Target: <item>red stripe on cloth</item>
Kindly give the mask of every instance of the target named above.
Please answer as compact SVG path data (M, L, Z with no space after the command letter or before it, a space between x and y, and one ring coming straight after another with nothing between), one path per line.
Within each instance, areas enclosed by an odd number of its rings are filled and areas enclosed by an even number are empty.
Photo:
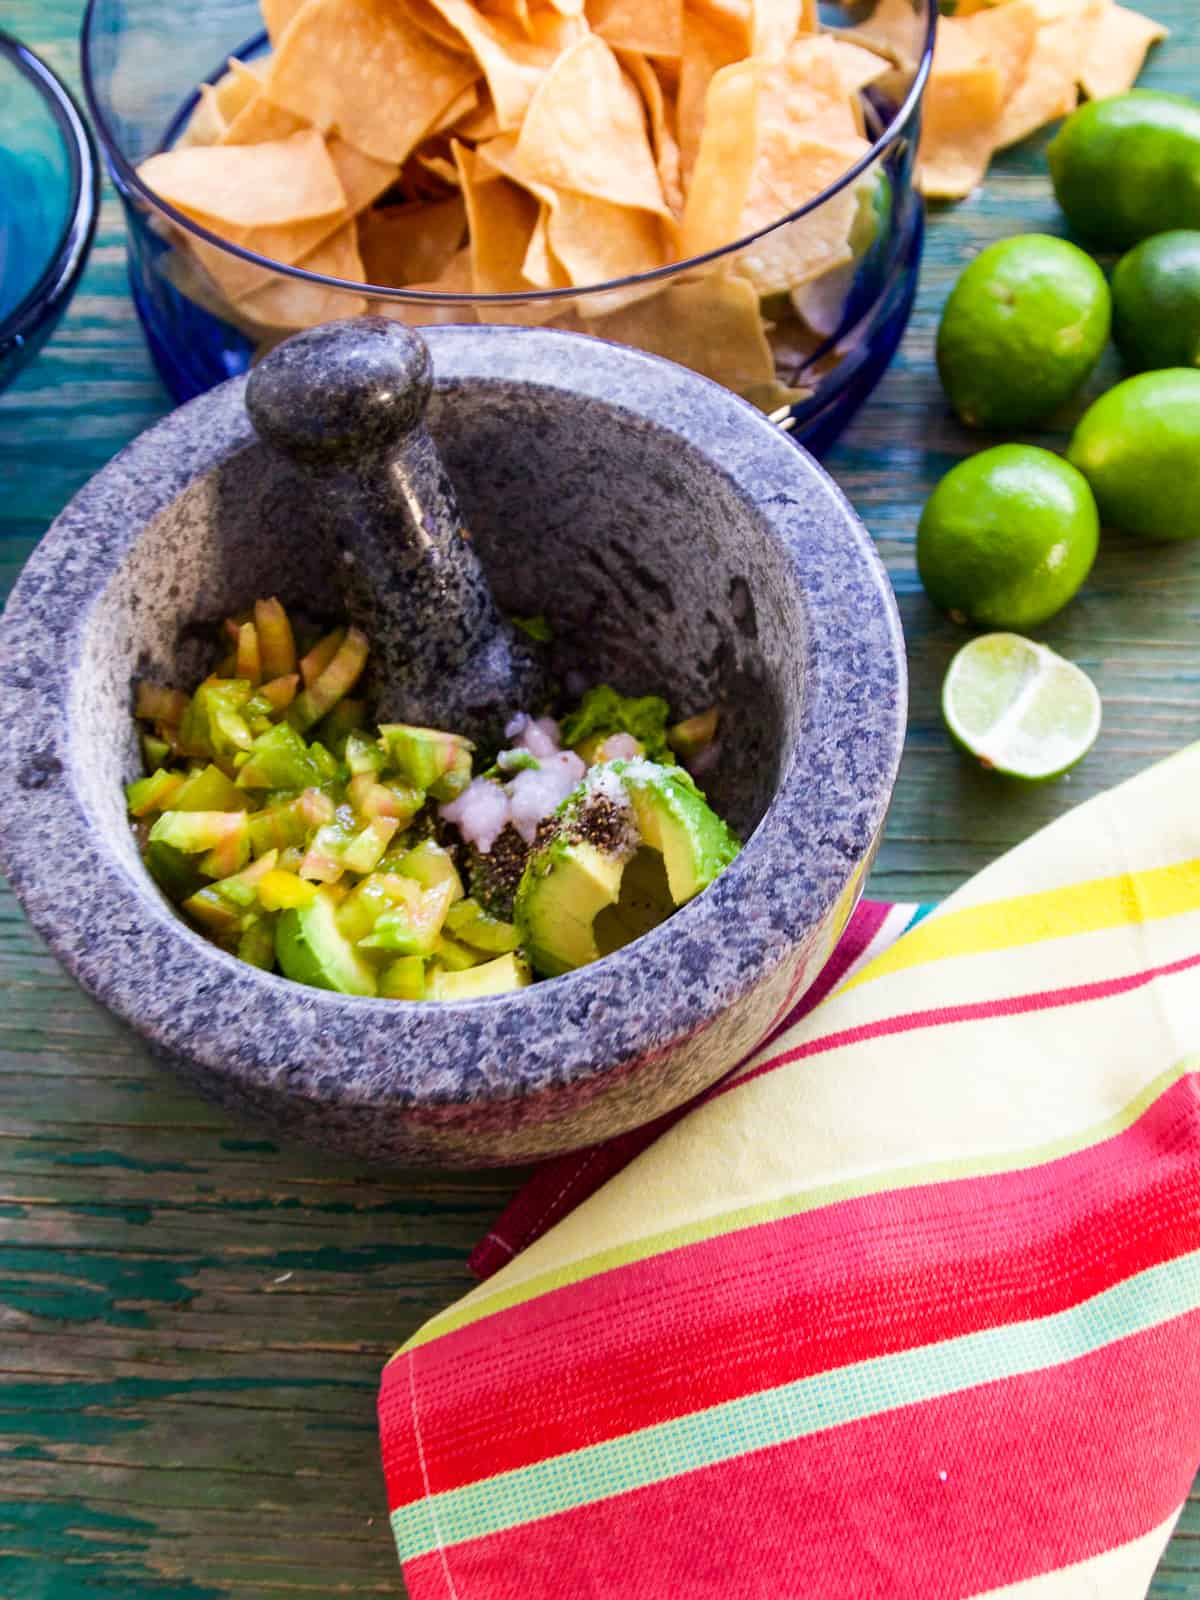
M479 1279L486 1279L597 1190L712 1092L708 1090L691 1102L619 1137L546 1163L525 1183L469 1258L468 1267ZM889 903L860 901L835 951L798 1005L793 1005L795 990L788 996L782 1012L755 1050L809 1013L822 1001L869 946L892 909Z
M426 1555L404 1565L411 1600L528 1600L532 1596L598 1596L617 1600L955 1600L1073 1564L1142 1536L1165 1522L1186 1497L1200 1456L1200 1313L1192 1313L1075 1361L845 1425Z
M974 1021L998 1019L1097 1001L1132 992L1156 980L1200 967L1200 953L1166 964L1105 980L990 1000L929 1009L896 1015L813 1039L760 1063L754 1070L732 1081L726 1079L716 1086L716 1094L734 1090L786 1064L839 1048L921 1029Z
M1195 1249L1200 1228L1200 1077L1186 1077L1161 1096L1131 1128L1095 1146L1039 1167L876 1194L740 1229L609 1270L485 1317L401 1356L385 1370L379 1404L390 1507L420 1498L424 1483L409 1426L410 1361L414 1368L431 1488L439 1492L755 1392L870 1358L1064 1310L1151 1266Z

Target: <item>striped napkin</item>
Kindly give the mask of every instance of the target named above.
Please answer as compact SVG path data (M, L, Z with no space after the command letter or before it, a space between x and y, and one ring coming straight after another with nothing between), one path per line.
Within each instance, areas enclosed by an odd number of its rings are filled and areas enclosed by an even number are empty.
M412 1600L503 1600L541 1596L932 1600L999 1593L1027 1600L1127 1600L1143 1594L1200 1462L1200 744L1068 815L982 873L790 1027L509 1264L419 1331L384 1370L379 1412L389 1506Z

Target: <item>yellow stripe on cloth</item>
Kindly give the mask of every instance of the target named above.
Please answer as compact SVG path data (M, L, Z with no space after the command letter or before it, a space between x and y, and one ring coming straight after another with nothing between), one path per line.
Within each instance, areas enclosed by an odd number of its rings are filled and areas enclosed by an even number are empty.
M1035 942L1034 953L1021 943L911 965L882 1013L877 1002L888 986L870 981L892 954L886 954L750 1063L726 1090L693 1111L541 1239L417 1335L416 1344L570 1282L730 1230L855 1196L1038 1164L1117 1133L1200 1054L1200 967L1179 966L1200 956L1200 919L1184 912L1200 857L1200 745L1066 815L996 863L892 949L901 952L930 925L949 924L964 909L1060 894L1067 861L1083 891L1069 931ZM1098 928L1094 885L1116 880L1127 886L1103 901L1127 919ZM1178 970L1149 981L1145 973L1174 964ZM754 1074L791 1050L797 1058ZM1004 1014L980 1015L980 1002Z
M978 1593L972 1600L1129 1600L1146 1592L1180 1515L1178 1510L1167 1521L1138 1539L1090 1559L1010 1585Z

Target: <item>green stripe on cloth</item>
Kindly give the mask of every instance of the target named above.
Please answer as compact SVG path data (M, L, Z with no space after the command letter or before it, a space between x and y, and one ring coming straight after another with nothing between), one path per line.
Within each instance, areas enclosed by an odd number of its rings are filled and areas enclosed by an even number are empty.
M425 1324L397 1353L393 1359L449 1333L534 1298L608 1271L701 1241L845 1201L901 1189L988 1176L1044 1165L1092 1147L1129 1129L1157 1099L1189 1072L1200 1072L1200 1057L1192 1056L1153 1079L1128 1105L1096 1125L1032 1149L973 1159L952 1160L875 1173L712 1216L601 1251L488 1294L473 1295Z
M403 1560L504 1530L855 1421L1079 1359L1200 1307L1200 1251L1148 1270L1072 1308L1041 1319L989 1329L933 1345L870 1360L757 1393L399 1507L391 1515L393 1529ZM414 1431L419 1439L419 1413L414 1396Z

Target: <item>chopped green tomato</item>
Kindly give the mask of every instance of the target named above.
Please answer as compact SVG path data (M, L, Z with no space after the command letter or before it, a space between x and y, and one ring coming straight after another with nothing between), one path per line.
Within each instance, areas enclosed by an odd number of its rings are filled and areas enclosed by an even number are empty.
M216 765L210 764L191 774L173 796L168 806L169 810L182 812L235 811L245 810L249 802L244 794Z
M576 749L592 735L630 734L639 741L649 761L672 765L673 759L666 739L666 730L669 708L666 701L657 696L629 697L621 695L609 685L600 685L586 691L577 710L562 720L561 729L563 745Z
M422 890L413 880L390 873L375 872L361 881L338 907L338 923L344 934L356 943L369 935L382 914L399 906L418 910Z
M530 985L533 979L529 964L519 953L508 953L496 959L463 971L437 971L430 974L429 985L429 998L443 1002L472 1000L519 989Z
M248 820L244 813L229 813L229 817L236 824L223 840L202 856L198 864L201 871L213 879L222 879L230 877L246 864L250 856Z
M400 826L405 826L418 814L425 802L425 792L399 782L380 783L370 772L363 772L352 778L347 787L347 798L358 814L367 819L380 816L395 818Z
M149 839L151 843L165 843L187 854L198 854L212 849L248 830L247 817L241 812L205 811L169 811L160 816L151 829Z
M368 655L368 640L360 630L350 626L329 662L296 698L287 712L288 720L301 730L307 729L328 713L354 686L365 667Z
M261 854L273 848L299 847L305 845L311 833L318 828L332 822L335 815L334 801L319 789L310 788L292 800L281 801L250 817L251 848L255 854Z
M180 902L204 886L205 880L196 865L193 857L162 841L151 841L146 847L143 859L151 875L170 900Z
M478 950L497 953L505 953L518 949L520 938L514 925L488 914L474 898L464 898L452 906L447 916L447 926L455 936Z
M287 709L294 699L300 682L299 675L294 672L267 681L259 688L252 700L259 702L265 702L276 715Z
M238 772L237 787L243 789L301 789L322 782L324 775L303 739L290 724L283 722L274 725L255 740Z
M310 841L300 868L301 876L327 884L335 883L344 873L343 852L356 834L355 817L348 806L338 807L333 820L318 829Z
M141 743L143 755L148 772L152 773L167 762L171 754L171 746L164 740L148 734L143 736Z
M359 874L371 873L383 857L392 838L399 826L397 819L389 817L376 817L361 830L341 852L343 869Z
M275 961L275 931L272 919L265 917L255 917L242 932L237 944L236 953L240 959L263 970L271 971Z
M573 840L566 834L559 834L531 856L520 881L515 902L515 924L535 969L543 976L557 976L598 959L601 953L596 943L594 925L601 911L618 902L625 860L620 854L607 853L586 840Z
M384 768L386 759L384 750L380 742L362 731L354 730L348 736L343 757L353 777L365 775L378 776Z
M396 871L403 875L414 879L424 887L431 888L446 881L452 886L451 903L463 899L465 892L462 882L449 852L432 840L425 840L407 852L396 867Z
M715 706L706 711L676 723L667 732L668 743L679 758L684 761L691 761L711 743L716 734L719 721L719 710Z
M254 619L260 647L263 675L269 681L296 674L296 656L293 632L286 611L277 598L256 601L254 608Z
M258 905L261 882L274 869L277 857L273 851L233 875L200 889L183 902L183 910L216 932L226 931L238 923L244 912Z
M217 892L215 885L210 884L203 887L183 900L181 908L187 915L216 937L226 935L237 928L242 916L241 911Z
M323 745L317 739L309 743L309 751L321 775L322 782L328 783L339 780L342 776L341 767L335 756Z
M528 617L521 617L513 616L510 621L536 643L549 644L553 639L553 630L548 620L544 614L538 614Z
M426 998L425 960L417 956L403 956L392 962L384 969L379 978L379 994L386 998L417 1001Z
M324 636L298 663L301 677L306 687L312 684L333 658L346 637L346 627L339 627Z
M343 699L321 721L314 731L314 735L335 754L342 755L349 735L363 727L366 719L366 706L362 700Z
M318 890L316 886L302 879L295 872L275 868L265 875L258 885L258 899L263 909L269 912L293 909L307 905L316 897Z
M471 778L473 743L460 736L433 729L403 724L381 725L380 732L389 763L406 782L426 791L439 801L450 801L465 789Z
M248 750L254 741L241 712L253 692L249 680L209 678L197 689L180 724L179 743L187 754L229 759L240 750Z
M262 661L257 630L253 622L245 622L239 626L236 645L236 677L249 681L254 688L262 682Z
M422 891L415 906L403 905L381 914L369 936L361 941L363 950L376 949L394 952L398 954L427 956L433 953L451 901L452 886L447 880L433 887Z
M693 781L677 768L663 768L648 762L613 763L632 802L641 841L663 855L671 895L676 907L684 904L710 885L739 852L739 843L725 823L714 813Z
M171 772L160 768L150 776L136 781L126 786L126 797L128 810L134 817L143 817L154 811L162 811L172 796L183 786L185 779L183 773Z
M464 971L476 966L486 959L484 955L451 937L444 934L438 938L433 954L440 966L449 971Z
M141 681L137 687L135 699L135 716L139 719L171 727L178 727L189 705L188 697L181 691Z
M376 974L338 927L336 898L325 889L318 891L307 905L281 912L275 928L275 954L284 975L296 982L351 995L372 996L377 992Z

